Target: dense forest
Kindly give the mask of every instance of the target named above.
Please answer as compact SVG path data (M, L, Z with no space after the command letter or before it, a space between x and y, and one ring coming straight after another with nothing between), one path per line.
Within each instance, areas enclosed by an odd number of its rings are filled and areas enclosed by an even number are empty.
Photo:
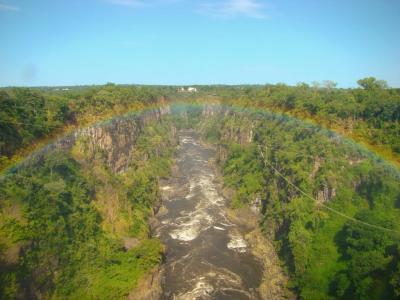
M276 241L276 247L292 279L291 285L302 299L397 299L400 295L400 201L399 170L384 165L362 149L355 147L334 134L286 116L228 110L201 121L197 124L206 139L219 145L220 162L226 186L236 190L231 205L237 207L251 205L261 199L262 225L265 234ZM299 187L314 199L308 198L292 185ZM351 217L362 222L356 222Z
M1 196L0 233L0 299L118 299L127 296L134 288L141 277L161 262L164 249L159 240L151 237L148 222L159 200L158 179L169 174L171 159L175 150L175 142L171 122L165 119L161 122L150 121L137 138L131 158L123 173L115 173L107 163L107 153L100 147L90 148L88 137L80 137L71 149L63 151L56 150L34 160L24 167L10 173L0 183Z
M60 88L0 88L0 168L3 172L0 185L0 298L54 298L105 299L126 297L142 276L161 262L164 249L159 240L151 237L148 223L159 200L158 179L169 175L176 145L174 130L183 123L201 132L204 140L218 148L218 162L223 174L225 185L235 192L230 206L237 208L258 204L261 215L261 226L266 237L272 240L290 278L290 288L303 299L395 299L400 297L400 191L398 166L400 159L400 90L389 88L385 82L370 78L358 80L359 88L339 89L332 81L318 84L239 86L196 86L198 93L180 92L177 87L114 85ZM132 145L121 145L122 150L131 149L121 172L110 166L112 158L102 144L119 147L117 138L107 140L101 130L92 135L99 139L99 147L95 147L88 136L79 136L71 148L52 151L19 168L9 168L33 151L57 137L128 112L148 110L170 104L173 114L135 126L135 138ZM118 126L112 133L124 141L134 132L122 132ZM294 186L312 197L307 197Z
M130 111L140 111L144 109L158 106L165 102L168 96L174 93L175 88L169 88L138 86L117 86L111 83L104 86L75 87L59 89L53 88L14 88L0 89L0 170L21 159L24 155L34 150L36 143L41 141L45 143L59 134L63 134L67 131L74 131L80 128L114 116L124 114Z
M179 92L178 86L121 86L110 83L104 86L89 86L62 88L10 88L0 89L0 170L19 159L17 151L26 148L25 154L33 150L33 145L38 141L54 137L56 133L63 133L72 125L72 130L129 111L139 111L147 107L153 107L166 102L216 102L248 108L289 114L333 130L351 138L397 164L400 162L400 89L390 89L384 81L371 77L358 80L359 88L349 89L336 88L336 83L329 81L311 84L300 83L296 86L288 86L284 84L249 86L197 86L198 93Z
M296 86L288 86L284 84L257 86L215 87L207 87L207 92L218 97L222 103L255 109L256 108L268 111L278 112L294 116L298 118L312 122L321 126L338 132L366 145L372 150L398 163L400 162L400 89L390 89L385 82L370 77L358 80L359 88L347 89L336 88L336 83L328 81L311 85L300 83Z

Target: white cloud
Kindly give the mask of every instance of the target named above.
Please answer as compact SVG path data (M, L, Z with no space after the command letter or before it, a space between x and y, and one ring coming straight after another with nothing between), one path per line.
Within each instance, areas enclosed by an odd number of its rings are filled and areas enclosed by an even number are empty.
M247 17L254 18L262 19L267 17L265 13L265 4L258 0L223 0L212 3L205 3L201 5L199 11L200 13L214 17L223 18L231 18L243 16Z
M166 4L170 4L182 1L180 0L146 0L148 1L142 0L106 0L106 2L117 5L124 6L136 7L145 6L149 6Z
M201 0L199 4L194 4L195 10L204 15L219 18L226 18L245 17L262 19L267 17L265 11L265 3L261 0ZM136 7L150 7L180 3L189 3L189 0L103 0L111 4L123 6Z
M0 4L0 11L18 11L20 10L19 7L18 7L11 5L4 4Z

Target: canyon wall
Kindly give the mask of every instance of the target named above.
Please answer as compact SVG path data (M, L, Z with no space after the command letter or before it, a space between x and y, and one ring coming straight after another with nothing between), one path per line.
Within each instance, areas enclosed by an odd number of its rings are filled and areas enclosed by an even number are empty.
M72 148L78 140L84 141L80 150L88 154L88 158L93 157L96 151L102 151L106 157L107 166L117 173L125 170L129 161L137 139L140 134L147 125L152 122L160 122L163 116L169 115L171 112L169 106L164 106L159 108L151 109L140 114L132 114L118 117L86 128L80 129L73 133L61 138L50 144L44 147L29 157L14 169L14 171L19 169L39 162L44 159L47 154L55 150L68 150Z

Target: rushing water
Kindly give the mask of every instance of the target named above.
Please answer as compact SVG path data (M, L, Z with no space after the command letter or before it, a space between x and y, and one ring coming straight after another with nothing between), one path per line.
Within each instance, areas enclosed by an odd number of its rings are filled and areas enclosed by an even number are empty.
M221 195L219 186L216 182L214 171L209 162L214 156L214 152L201 145L195 133L188 131L183 131L179 133L180 143L177 161L177 170L172 178L161 185L164 201L164 207L159 216L160 225L157 229L157 233L167 247L167 252L163 299L259 299L257 288L259 286L262 274L260 264L250 252L239 226L229 221L225 213L226 201Z

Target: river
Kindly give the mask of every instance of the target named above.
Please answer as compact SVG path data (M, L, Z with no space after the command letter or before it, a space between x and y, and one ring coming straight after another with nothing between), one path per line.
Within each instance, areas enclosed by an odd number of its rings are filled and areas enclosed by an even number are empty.
M180 131L179 136L179 146L176 167L170 179L162 182L160 188L163 195L163 206L158 216L159 225L155 233L167 247L162 299L259 299L257 288L260 284L262 276L262 264L252 255L247 243L243 237L243 230L239 225L234 223L227 218L226 208L228 201L221 195L221 188L211 163L215 156L215 152L202 145L197 134L191 131Z

